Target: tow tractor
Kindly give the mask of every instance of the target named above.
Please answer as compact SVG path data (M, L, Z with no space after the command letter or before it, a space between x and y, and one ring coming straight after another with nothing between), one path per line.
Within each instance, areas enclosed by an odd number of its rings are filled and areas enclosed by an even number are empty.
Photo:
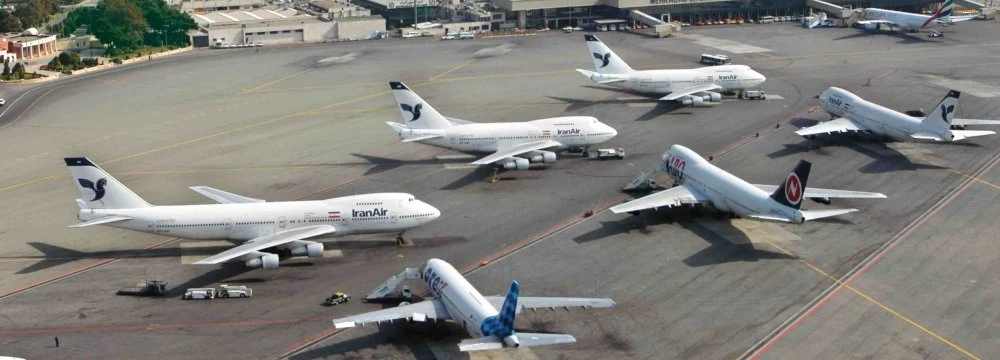
M341 303L345 303L350 301L350 295L342 292L336 292L329 297L325 299L324 306L334 306Z
M597 159L601 160L616 159L624 159L625 153L623 148L609 148L605 149L598 149Z

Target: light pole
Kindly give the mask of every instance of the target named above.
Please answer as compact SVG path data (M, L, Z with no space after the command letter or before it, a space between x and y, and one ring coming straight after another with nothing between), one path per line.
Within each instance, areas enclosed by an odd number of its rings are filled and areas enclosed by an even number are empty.
M169 33L168 28L169 30L169 24L164 23L164 42L163 46L167 46L168 44L168 37Z

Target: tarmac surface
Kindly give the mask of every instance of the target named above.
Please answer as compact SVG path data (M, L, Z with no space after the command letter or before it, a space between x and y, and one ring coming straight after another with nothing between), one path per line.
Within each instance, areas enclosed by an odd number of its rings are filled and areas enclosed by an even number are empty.
M990 358L999 353L997 251L993 239L999 137L982 137L964 144L883 143L858 135L803 140L792 131L828 118L812 97L829 86L838 86L893 109L932 108L951 87L963 91L959 117L1000 119L1000 104L988 97L998 90L996 21L951 26L944 36L871 34L852 29L806 29L790 24L688 28L678 38L654 39L624 32L598 35L635 69L695 67L699 54L727 52L769 77L762 87L774 101L728 101L710 108L680 108L591 83L572 69L593 67L581 35L552 32L532 37L443 42L422 39L201 51L35 87L5 88L8 105L0 116L0 195L5 216L0 222L0 348L8 355L30 358L188 358L205 355L228 358L804 358ZM376 191L406 191L442 210L441 219L405 234L411 246L396 247L391 236L349 236L326 241L329 258L288 260L272 271L182 264L227 249L226 243L188 241L103 227L73 229L76 194L60 157L87 155L152 204L208 203L186 187L202 184L266 200L320 199ZM464 335L455 326L398 325L335 331L329 319L381 308L356 301L329 309L319 304L333 291L347 291L359 299L385 279L432 257L443 258L465 272L483 294L502 294L512 278L522 281L524 296L613 297L616 308L519 314L518 329L572 333L578 344L461 355L454 344ZM725 219L703 209L676 209L632 217L602 210L628 197L618 190L674 143L686 145L734 174L754 183L777 184L800 158L814 162L809 186L884 192L888 200L834 202L832 206L862 209L848 216L796 226ZM490 168L463 166L469 160L426 145L402 144L384 121L400 121L386 82L401 79L447 116L483 122L521 121L560 115L593 115L617 129L620 135L606 145L626 147L625 161L594 161L567 154L549 169L502 173L500 182L488 183ZM253 286L252 299L179 300L184 289L225 283ZM146 279L169 281L170 295L163 299L114 296L116 289Z

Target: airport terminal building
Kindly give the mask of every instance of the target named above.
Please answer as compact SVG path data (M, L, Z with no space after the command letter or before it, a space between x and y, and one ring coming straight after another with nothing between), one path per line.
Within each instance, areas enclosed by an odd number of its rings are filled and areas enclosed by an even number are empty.
M805 15L809 13L811 0L738 0L734 1L720 0L495 0L494 5L509 12L507 18L516 20L519 28L545 28L556 29L568 26L586 26L594 24L594 20L603 19L630 19L630 10L637 10L665 21L678 21L694 23L700 20L720 20L728 18L755 19L764 15L781 16ZM865 7L876 7L914 11L932 7L935 2L927 0L906 0L842 1L832 0L827 2L850 8Z

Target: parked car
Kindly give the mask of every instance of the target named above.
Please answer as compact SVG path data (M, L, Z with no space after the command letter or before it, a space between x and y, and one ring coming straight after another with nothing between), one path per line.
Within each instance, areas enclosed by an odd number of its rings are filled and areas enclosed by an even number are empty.
M324 305L329 306L334 306L341 303L346 303L351 299L350 295L342 292L336 292L329 297L325 299Z
M453 40L458 38L453 34L455 33L449 33L441 37L442 40Z
M0 106L6 105L5 104L5 99L1 98L0 99Z

